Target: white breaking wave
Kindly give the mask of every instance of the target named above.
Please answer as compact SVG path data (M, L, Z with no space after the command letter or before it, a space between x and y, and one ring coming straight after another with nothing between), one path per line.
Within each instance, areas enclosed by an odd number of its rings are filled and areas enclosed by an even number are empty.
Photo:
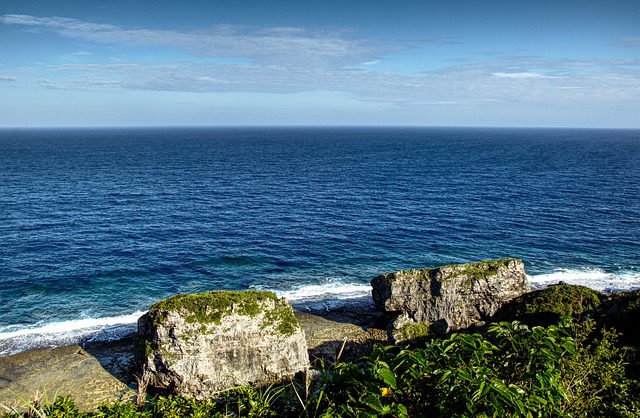
M371 285L363 283L346 283L340 279L336 278L330 278L319 284L302 285L287 289L282 289L264 288L264 289L273 291L277 296L286 298L296 310L325 310L338 309L345 306L357 304L359 306L369 305L373 307L373 301L371 295Z
M0 357L35 348L54 347L91 341L107 341L121 338L135 331L137 320L146 312L138 311L127 315L101 318L91 318L45 323L27 327L8 326L0 330ZM372 304L371 295L371 286L367 283L346 283L337 278L327 280L322 284L303 285L283 290L271 289L280 297L284 297L298 309L330 309L354 303ZM529 283L534 290L560 282L585 286L600 291L619 291L640 289L640 272L627 270L613 273L595 268L583 269L558 269L551 273L528 275Z
M101 318L90 318L48 323L38 327L28 328L6 332L0 332L0 340L18 337L22 336L56 334L57 335L67 333L91 333L95 331L109 326L131 324L137 323L137 321L145 312L139 311L132 314L113 317Z
M640 272L634 271L623 271L612 273L596 268L574 269L557 269L551 273L532 275L528 276L529 284L535 289L560 282L564 282L570 284L585 286L600 291L622 291L640 289Z
M371 286L367 284L342 283L335 281L330 281L324 284L300 286L294 289L282 291L274 291L278 296L283 297L292 302L302 302L312 300L316 301L319 300L339 298L342 299L358 299L367 297L371 295Z
M121 338L135 331L137 320L146 312L138 311L131 314L112 317L98 318L90 318L46 323L24 328L6 327L0 334L0 356L5 356L29 349L47 347L53 347L90 341L107 341Z

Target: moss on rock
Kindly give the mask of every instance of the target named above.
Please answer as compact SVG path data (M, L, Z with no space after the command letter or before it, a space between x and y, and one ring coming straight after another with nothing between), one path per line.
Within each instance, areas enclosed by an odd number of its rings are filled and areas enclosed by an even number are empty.
M505 259L491 260L487 260L478 262L459 265L450 265L439 268L442 270L450 268L457 270L457 272L448 277L457 277L462 275L466 275L478 280L479 279L484 279L497 273L500 267L508 267L510 262L520 262L522 261L512 258L503 258Z
M300 328L291 306L285 299L279 298L272 292L250 290L248 291L215 291L193 294L179 294L152 305L149 311L154 323L161 323L166 320L168 311L175 311L180 313L188 323L213 324L220 325L223 317L232 314L255 317L262 313L266 304L272 304L274 308L267 310L262 320L262 329L272 325L281 333L285 335L291 335Z
M472 279L480 280L496 274L501 267L507 267L512 262L522 263L520 260L513 258L503 258L505 259L489 260L465 264L453 264L435 268L419 269L399 271L394 273L387 273L382 276L389 282L408 276L415 279L428 281L434 279L440 274L439 280L445 281L448 279L465 275Z
M397 342L402 343L406 342L414 344L419 344L424 343L436 338L442 338L446 336L447 327L445 323L437 321L432 323L416 323L412 322L406 323L393 332L393 337Z
M493 317L492 321L508 321L517 320L531 326L541 325L546 326L556 324L561 317L568 317L579 318L592 315L600 305L604 297L601 293L584 286L564 284L558 284L524 294L516 298L499 309Z

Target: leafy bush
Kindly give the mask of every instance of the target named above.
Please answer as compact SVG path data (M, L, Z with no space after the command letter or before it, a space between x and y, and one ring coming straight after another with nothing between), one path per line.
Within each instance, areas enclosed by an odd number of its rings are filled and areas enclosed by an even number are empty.
M477 417L510 416L522 417L617 416L636 416L640 411L638 402L632 400L630 383L624 376L623 364L613 343L615 334L607 333L587 344L587 338L594 329L594 322L588 321L581 325L566 321L556 326L530 328L517 322L495 324L490 327L486 337L479 334L455 334L444 340L433 340L423 348L406 350L395 353L393 348L379 348L368 358L357 364L338 364L324 375L321 386L315 396L315 410L311 416L348 416Z

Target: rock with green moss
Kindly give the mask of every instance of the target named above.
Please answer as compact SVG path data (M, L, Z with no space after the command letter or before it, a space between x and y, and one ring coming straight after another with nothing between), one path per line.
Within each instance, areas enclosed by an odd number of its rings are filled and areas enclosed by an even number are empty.
M583 319L594 314L604 299L604 295L597 291L584 286L560 283L519 296L503 306L495 314L492 320L496 322L504 321L509 322L517 320L531 326L547 326L557 324L561 317L572 317L576 319Z
M429 269L399 271L378 276L372 280L372 296L377 309L396 317L392 322L392 334L397 340L403 337L401 330L415 330L409 325L416 324L437 324L438 329L444 329L448 332L466 329L487 320L504 304L530 290L523 263L519 260L508 258L507 259L483 261L476 263L452 265Z
M261 291L234 292L230 291L214 291L196 294L178 295L154 304L138 323L139 340L138 355L145 369L150 385L160 391L198 398L206 398L223 389L245 384L264 385L306 369L309 363L304 333L297 320L289 303L271 292Z

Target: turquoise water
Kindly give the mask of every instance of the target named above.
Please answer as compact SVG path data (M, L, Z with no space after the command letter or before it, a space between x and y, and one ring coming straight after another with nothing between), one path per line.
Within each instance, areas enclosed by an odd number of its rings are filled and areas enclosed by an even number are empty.
M134 328L135 319L154 302L173 294L218 289L271 289L288 298L299 308L312 304L335 304L368 298L370 279L383 272L505 257L522 258L533 287L562 280L604 290L640 288L640 131L598 130L323 128L171 129L39 130L0 130L0 354L88 338L111 338Z

